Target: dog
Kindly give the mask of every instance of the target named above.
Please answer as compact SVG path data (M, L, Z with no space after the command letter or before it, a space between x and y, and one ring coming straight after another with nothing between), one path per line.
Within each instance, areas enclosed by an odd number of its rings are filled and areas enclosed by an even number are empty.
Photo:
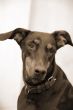
M18 28L14 30L13 31L1 34L0 35L0 40L2 41L8 39L14 39L19 45L22 51L23 70L23 76L24 86L18 98L17 109L18 110L73 110L73 88L62 69L56 64L55 59L55 55L58 49L62 47L67 44L73 46L72 40L71 39L69 33L63 30L59 30L52 33L39 32L27 30L22 28Z

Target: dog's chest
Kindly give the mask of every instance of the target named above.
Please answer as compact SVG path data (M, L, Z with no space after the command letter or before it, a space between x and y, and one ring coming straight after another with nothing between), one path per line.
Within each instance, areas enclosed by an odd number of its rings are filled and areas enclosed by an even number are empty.
M31 99L27 99L27 102L26 100L28 108L31 108L29 109L25 109L28 110L49 110L47 109L52 110L58 110L57 107L58 107L58 103L60 99L61 95L61 93L59 94L49 93L49 95L47 91L45 94L39 95L41 96L38 95L34 96L34 94L32 98L31 96ZM43 98L42 96L43 95Z

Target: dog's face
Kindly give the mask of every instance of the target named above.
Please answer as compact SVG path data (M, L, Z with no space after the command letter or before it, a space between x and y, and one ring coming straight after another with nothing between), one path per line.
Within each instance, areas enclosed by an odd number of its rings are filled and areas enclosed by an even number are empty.
M0 38L2 40L4 40L8 38L14 38L20 46L22 50L22 54L23 66L23 72L24 80L28 83L37 84L43 82L46 77L48 73L48 71L50 71L51 66L53 61L54 61L56 50L61 47L65 45L66 44L68 44L73 45L69 35L66 31L55 31L54 33L50 33L49 35L49 33L37 32L32 32L27 30L21 29L17 29L12 32L6 33L8 34L2 34Z
M53 60L55 55L56 49L56 44L55 40L51 34L37 32L33 32L29 34L25 39L24 41L23 39L22 46L22 52L23 66L24 66L23 69L24 76L26 81L28 82L28 81L34 84L38 83L44 80L45 76L46 78L48 68L50 68L51 63Z

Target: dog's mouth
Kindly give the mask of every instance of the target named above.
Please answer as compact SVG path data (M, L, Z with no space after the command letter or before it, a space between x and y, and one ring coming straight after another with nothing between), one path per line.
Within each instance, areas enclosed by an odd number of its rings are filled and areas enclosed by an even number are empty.
M26 83L32 86L38 85L42 83L45 79L46 75L42 76L38 76L40 77L36 76L30 77L26 80Z
M45 75L41 76L43 75L36 76L31 78L32 82L32 83L36 84L40 83L45 79L46 75L45 73Z
M52 63L50 67L49 67L44 75L36 73L39 75L32 74L34 75L30 77L28 75L28 78L25 78L25 82L30 85L32 86L39 85L46 82L49 78L53 75L55 67L54 69L54 62L53 65Z
M26 83L32 86L36 86L46 82L48 79L49 78L52 76L53 72L52 71L51 72L49 68L46 73L42 76L42 75L37 76L29 77L27 81L26 79ZM49 73L48 71L49 69Z

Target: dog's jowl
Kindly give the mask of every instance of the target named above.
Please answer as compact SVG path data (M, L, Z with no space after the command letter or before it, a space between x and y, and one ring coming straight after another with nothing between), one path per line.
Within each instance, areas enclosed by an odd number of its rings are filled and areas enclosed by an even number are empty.
M18 44L21 48L22 52L23 70L23 74L24 86L19 96L17 106L17 110L73 110L73 88L63 71L56 63L55 60L55 55L58 49L67 44L73 46L69 33L65 31L56 31L52 33L48 33L38 32L28 30L20 28L18 28L13 31L7 33L1 34L0 35L0 40L13 39L15 39Z

